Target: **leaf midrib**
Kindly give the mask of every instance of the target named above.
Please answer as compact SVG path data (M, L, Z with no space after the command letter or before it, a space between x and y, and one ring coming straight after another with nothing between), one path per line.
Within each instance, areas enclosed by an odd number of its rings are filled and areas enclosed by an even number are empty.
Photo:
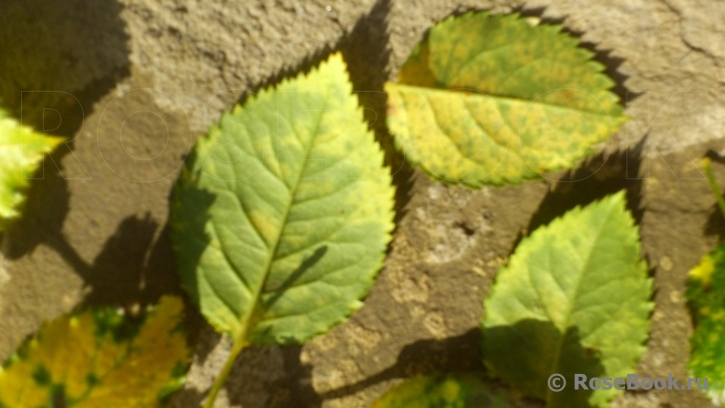
M295 203L295 196L305 169L306 164L313 146L314 139L318 136L320 125L325 114L330 92L329 86L323 100L323 105L314 130L305 151L300 171L294 183L294 186L289 189L289 202L285 209L277 236L272 244L269 248L269 254L262 270L265 276L260 281L260 285L254 290L251 304L240 321L241 325L240 332L235 335L234 341L235 345L242 343L246 344L251 322L251 317L257 310L260 305L260 299L267 282L270 272L271 266L273 262L286 224L290 214L291 209ZM285 119L284 116L280 116Z
M561 352L568 327L574 302L574 300L578 298L579 290L584 275L583 271L586 271L590 261L591 261L591 256L594 251L592 250L587 254L586 259L581 269L582 273L578 277L572 297L568 303L564 323L562 326L562 331L558 341L552 366L551 373L559 373L558 369L560 365ZM548 386L546 390L545 407L549 408L553 392ZM594 243L596 242L600 236L602 231L607 224L607 221L602 221L595 235ZM609 219L615 206L610 205L606 215L605 220ZM580 341L582 339L580 333ZM595 247L592 244L592 249Z
M609 112L597 112L585 109L576 108L557 104L548 103L517 97L485 93L475 90L471 91L472 88L436 88L389 82L395 86L403 88L409 88L426 92L437 93L442 93L446 94L455 93L471 96L488 97L495 100L499 100L538 105L549 108L579 113L584 113L592 115L607 117L616 116L621 116L621 113ZM615 103L611 110L615 109L619 106Z

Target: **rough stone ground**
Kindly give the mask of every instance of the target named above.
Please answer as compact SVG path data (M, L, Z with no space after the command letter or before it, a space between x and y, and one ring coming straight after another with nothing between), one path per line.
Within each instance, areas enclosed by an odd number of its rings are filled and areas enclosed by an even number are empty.
M193 140L224 110L263 87L312 67L336 49L342 51L369 121L385 146L383 81L393 78L415 43L432 24L450 15L477 8L506 13L515 9L550 22L560 22L595 51L617 83L631 121L580 170L515 187L475 191L442 186L407 168L395 154L389 154L400 189L399 221L387 262L365 305L350 321L300 348L249 348L240 358L217 407L363 407L400 378L429 371L480 368L477 327L481 305L496 271L523 235L569 209L625 187L640 225L645 254L656 282L656 305L648 351L637 368L640 375L684 375L691 324L683 302L685 272L722 239L725 223L694 161L709 150L721 151L725 109L725 3L721 0L563 0L559 1L329 0L232 1L228 0L70 0L3 2L0 18L0 44L7 59L0 63L0 97L19 115L21 91L65 91L61 93L24 93L22 114L25 121L38 124L45 111L45 128L73 140L45 163L43 179L34 181L25 217L4 235L5 283L0 290L0 360L43 322L82 304L128 304L153 302L163 293L179 293L166 226L168 194ZM188 384L175 401L177 407L196 407L229 346L192 315L193 341L199 340ZM696 392L630 392L613 403L618 407L706 407L710 404ZM721 185L725 185L725 166L715 165Z

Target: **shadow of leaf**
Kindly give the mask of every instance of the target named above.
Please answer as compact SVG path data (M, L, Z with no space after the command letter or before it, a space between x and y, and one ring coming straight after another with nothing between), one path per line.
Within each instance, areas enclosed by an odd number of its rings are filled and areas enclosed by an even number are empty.
M725 238L725 217L716 202L710 210L708 218L704 227L704 234L707 236L716 236L721 243ZM725 164L725 157L710 149L705 156L718 165L713 166L713 172L717 172L718 168L722 168L722 165Z
M0 105L24 124L48 133L66 138L69 142L58 147L54 153L46 158L42 167L32 181L23 215L5 234L9 242L8 258L16 259L32 251L42 242L57 247L65 245L57 242L65 240L61 230L69 209L68 183L64 177L61 159L71 152L72 140L81 130L86 114L91 112L94 104L124 78L130 75L128 39L125 22L119 16L124 7L117 1L70 0L62 2L49 2L41 0L30 0L21 2L4 2L0 20L0 49L4 50L0 62ZM89 176L81 173L78 177Z
M646 143L645 137L638 144L629 149L619 150L611 154L604 152L587 159L579 168L550 176L556 181L554 188L548 192L531 218L526 230L530 233L577 206L585 206L606 196L624 189L626 193L627 208L632 214L637 225L641 224L644 208L642 204L642 183L643 179L640 174L643 164L642 152ZM510 254L517 247L524 235L520 234L511 249Z
M412 377L416 375L426 375L466 371L479 371L483 370L480 347L480 332L479 328L474 328L461 335L443 339L430 339L420 340L405 346L398 355L396 363L388 368L361 381L321 394L322 399L337 399L357 393L376 384L394 379Z
M275 291L275 294L266 300L263 305L265 309L270 308L286 291L289 288L297 282L307 270L320 261L327 251L327 245L322 245L315 250L312 255L304 259L296 269L280 284L278 286L265 288L266 291Z
M592 394L592 390L574 390L574 374L584 374L588 378L600 376L605 372L596 351L582 347L577 327L570 327L563 333L549 322L531 319L526 319L510 325L482 329L484 361L491 374L513 387L524 392L527 396L547 401L547 406L579 408L592 406L588 401ZM568 385L561 393L549 391L548 380L553 374L562 374ZM556 372L552 372L552 367L556 367Z

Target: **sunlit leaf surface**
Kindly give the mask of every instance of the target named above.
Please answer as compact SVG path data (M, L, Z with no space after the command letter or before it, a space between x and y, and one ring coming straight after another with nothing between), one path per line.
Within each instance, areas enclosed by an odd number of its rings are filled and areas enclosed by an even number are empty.
M172 235L183 284L208 320L216 329L233 337L238 350L245 344L301 343L341 322L362 305L361 298L366 295L382 265L393 224L393 191L389 170L383 167L383 154L366 124L349 80L343 58L337 53L310 72L263 91L229 113L198 142L174 192L171 223Z
M592 60L593 53L578 46L579 40L562 32L560 25L535 25L515 14L492 16L482 11L449 18L435 26L415 48L399 74L398 83L387 83L384 88L388 95L388 125L396 144L410 163L421 168L434 178L447 183L459 183L472 187L488 184L518 183L525 179L539 178L543 173L576 166L581 159L592 153L591 145L604 141L624 123L623 109L618 103L618 97L609 90L615 83L603 73L604 66Z

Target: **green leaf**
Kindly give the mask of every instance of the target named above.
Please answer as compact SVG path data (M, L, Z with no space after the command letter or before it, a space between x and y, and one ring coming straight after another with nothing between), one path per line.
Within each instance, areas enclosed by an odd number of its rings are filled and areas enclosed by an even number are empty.
M429 176L447 183L458 183L475 188L485 184L519 183L524 179L538 178L542 173L574 167L579 160L592 153L591 145L603 141L626 121L617 96L608 90L615 83L602 73L605 66L592 60L593 53L578 46L579 40L562 32L559 25L533 25L516 14L494 16L482 11L449 18L433 27L421 43L417 45L399 74L398 83L387 83L388 105L387 122L396 144L410 163L423 169Z
M505 267L501 268L490 295L484 303L485 316L482 320L484 362L493 375L522 390L530 397L544 399L548 408L602 406L620 392L616 389L595 391L573 390L574 374L584 374L588 377L622 377L635 372L636 363L644 352L650 324L649 317L653 305L650 301L652 281L647 275L647 265L642 259L637 227L625 206L624 192L620 192L582 208L578 207L535 231L521 242ZM552 374L563 374L568 385L564 391L556 393L549 390L547 382Z
M141 316L131 316L112 309L95 309L72 315L63 316L43 325L36 337L25 343L0 370L0 408L66 407L71 408L101 408L112 407L125 408L166 406L171 393L182 385L188 357L185 337L180 327L183 320L183 305L180 299L173 297L163 297L156 308Z
M243 107L238 106L199 140L174 192L171 227L183 283L207 319L215 328L239 341L257 344L301 343L341 322L362 305L360 299L366 295L382 265L393 224L393 190L389 173L383 166L383 155L367 127L348 78L342 57L337 53L306 76L301 75L249 99Z
M383 167L383 154L363 120L362 111L352 90L341 54L335 54L311 72L283 82L275 88L264 90L227 114L197 143L175 189L171 207L171 232L183 285L208 321L219 331L233 337L234 345L229 358L208 397L206 406L211 407L218 391L232 367L235 358L248 344L277 344L302 343L344 321L362 305L361 299L368 293L382 264L393 227L393 190L389 171Z
M64 139L45 136L21 125L15 120L7 116L5 112L0 109L0 231L4 230L9 222L20 216L20 208L25 200L25 192L45 154L49 153L62 143Z
M699 265L692 269L689 274L686 296L695 324L695 328L691 338L691 346L692 352L689 364L689 369L692 377L709 379L707 393L714 401L725 401L725 250L725 246L720 246L704 257Z
M387 391L379 400L372 404L371 408L511 408L515 406L507 396L484 383L478 376L471 374L449 374L447 375L422 376L409 379Z

